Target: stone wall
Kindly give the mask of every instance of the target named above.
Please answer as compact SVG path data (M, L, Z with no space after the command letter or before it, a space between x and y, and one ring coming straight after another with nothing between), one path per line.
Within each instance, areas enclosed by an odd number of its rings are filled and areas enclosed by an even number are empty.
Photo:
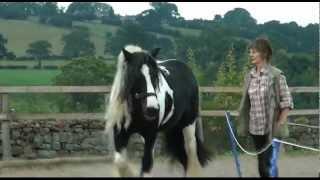
M309 125L318 127L318 128L305 127L297 126L289 126L290 136L289 138L285 139L285 140L289 142L294 143L301 145L315 148L319 148L319 137L320 139L319 131L319 116L311 116L307 118L305 117L295 117L288 120L292 120L293 123ZM295 149L299 149L301 148L286 145L285 148L289 150Z
M11 121L10 126L11 151L14 158L29 159L50 158L66 156L91 155L110 155L111 151L108 136L103 133L105 125L105 121L99 120L66 120L68 121L49 119L43 119L45 120L23 121L22 120L16 121ZM130 139L128 147L128 153L138 156L141 156L143 151L143 141L139 136L135 134ZM2 147L0 142L0 153L2 156Z
M45 120L29 121L12 121L10 125L11 150L14 157L25 158L49 158L59 156L69 155L77 153L106 154L108 153L108 139L103 135L104 121L94 120L84 120L58 121L50 119Z
M319 148L319 136L320 138L319 131L319 116L308 116L304 117L300 116L289 116L288 121L295 123L313 126L318 128L314 128L289 125L290 137L282 139L287 142L293 143L304 146L315 148ZM223 154L231 150L230 141L228 134L228 128L227 124L223 118L216 120L217 122L215 126L210 125L209 121L215 121L212 119L206 119L203 124L205 136L205 141L209 148L218 155L219 154ZM236 136L239 142L246 150L255 152L255 150L252 139L249 135L247 138ZM282 145L283 150L287 151L296 150L302 150L301 148L288 145ZM235 118L232 118L233 124L235 126L236 122ZM243 151L238 148L238 151L242 153ZM234 133L236 131L234 126Z
M45 120L23 121L12 121L10 125L10 132L12 153L13 157L25 159L50 158L65 156L81 155L110 155L110 146L107 135L102 134L106 123L101 120L66 120L68 121L49 119L43 119ZM317 148L319 147L319 129L310 128L295 126L289 126L290 134L290 138L284 140L286 141L306 146ZM138 158L142 156L143 148L142 140L138 135L134 135L129 141L128 152ZM306 118L302 117L298 117L293 119L295 123L319 126L319 117L310 117ZM161 143L162 137L160 134L155 147L155 154L158 155L163 153ZM284 149L299 149L294 147L286 145ZM217 147L210 146L211 149L215 152ZM205 137L206 141L209 141L213 138ZM2 156L2 143L0 143L1 152L0 153ZM229 148L229 144L227 144L226 148ZM223 147L219 146L220 150Z

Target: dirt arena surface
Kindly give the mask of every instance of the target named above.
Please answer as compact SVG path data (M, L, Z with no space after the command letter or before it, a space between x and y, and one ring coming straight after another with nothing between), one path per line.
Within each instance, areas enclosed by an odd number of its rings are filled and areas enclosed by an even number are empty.
M57 164L49 163L30 163L31 161L25 160L23 167L15 167L13 166L9 167L1 161L0 177L115 177L116 175L113 170L113 166L110 160L103 160L87 162L80 160L75 163L61 163ZM313 153L314 154L292 155L281 154L279 161L279 177L319 177L320 167L320 158L319 154ZM204 169L201 177L238 177L235 166L233 156L229 155L224 156L219 156ZM156 159L152 173L153 177L183 177L181 167L177 165L173 165L168 161L164 159ZM240 158L241 169L243 177L258 177L257 166L257 162L255 157L246 155L241 155ZM133 166L138 170L140 166L138 162L133 162ZM95 157L99 159L101 157Z

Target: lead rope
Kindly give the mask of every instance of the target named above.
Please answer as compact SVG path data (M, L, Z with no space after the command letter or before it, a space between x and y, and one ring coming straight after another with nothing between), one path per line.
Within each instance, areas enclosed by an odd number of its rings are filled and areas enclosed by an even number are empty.
M226 117L227 119L227 123L232 136L235 141L240 149L247 154L252 156L256 156L266 151L272 144L272 142L265 146L264 148L257 152L250 152L244 149L240 144L236 138L230 124L229 115L228 117L227 112L225 112Z

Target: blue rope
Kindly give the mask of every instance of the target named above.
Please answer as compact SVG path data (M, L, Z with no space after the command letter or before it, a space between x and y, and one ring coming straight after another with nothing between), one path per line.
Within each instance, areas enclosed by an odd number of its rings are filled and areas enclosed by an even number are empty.
M233 126L230 120L229 121L230 117L230 112L226 112L226 118L229 123L231 127L227 126L229 130L227 131L229 136L230 141L231 143L232 153L234 157L235 162L238 175L238 177L242 177L242 175L240 167L240 163L238 157L238 153L236 147L236 145L231 133L232 129L229 128L233 128Z
M273 139L272 144L272 155L270 161L271 166L270 167L269 171L270 171L269 173L271 177L278 177L278 170L277 161L279 156L280 148L280 144L281 146L280 142L274 141Z

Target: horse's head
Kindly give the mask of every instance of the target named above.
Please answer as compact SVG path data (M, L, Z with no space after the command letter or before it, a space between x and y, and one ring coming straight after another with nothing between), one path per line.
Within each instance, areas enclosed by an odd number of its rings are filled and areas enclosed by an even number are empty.
M146 120L154 120L158 117L159 113L159 104L156 92L159 87L159 70L155 58L159 51L159 48L153 49L150 53L145 51L130 51L130 49L124 48L122 50L124 61L125 68L125 72L123 94L124 99L128 100L129 106L132 105L137 110L141 111L143 115Z

